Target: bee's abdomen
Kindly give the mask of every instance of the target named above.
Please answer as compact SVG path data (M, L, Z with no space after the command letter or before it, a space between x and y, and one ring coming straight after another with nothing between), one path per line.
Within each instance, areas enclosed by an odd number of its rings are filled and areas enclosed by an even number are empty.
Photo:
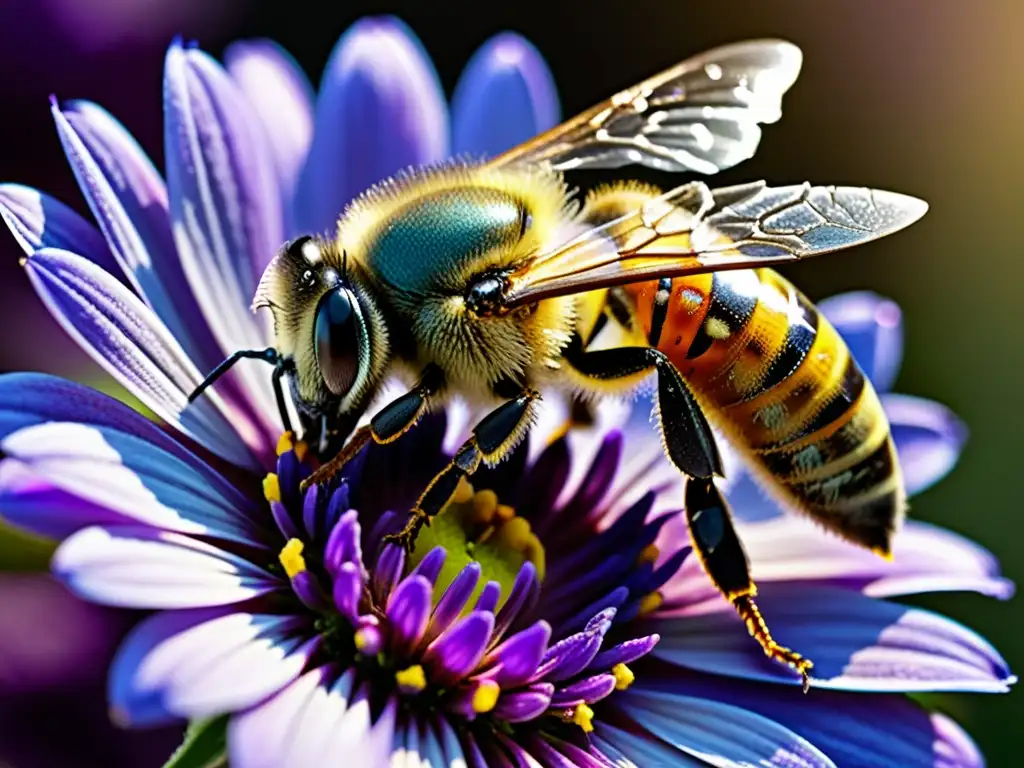
M891 535L903 515L904 490L888 422L876 393L834 328L801 293L773 270L738 270L676 280L659 346L682 372L715 422L725 430L778 497L855 542L887 553ZM640 319L649 324L650 313L642 307L647 290L636 295Z

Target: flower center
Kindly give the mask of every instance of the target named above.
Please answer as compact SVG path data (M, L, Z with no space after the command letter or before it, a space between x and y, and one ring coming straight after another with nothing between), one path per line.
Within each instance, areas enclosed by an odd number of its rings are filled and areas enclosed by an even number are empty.
M510 593L516 577L525 562L534 564L539 581L544 579L546 551L526 519L517 516L513 508L500 502L492 490L475 491L469 481L462 479L452 500L418 535L409 563L413 568L433 549L439 546L445 549L447 557L435 584L433 598L436 602L464 567L475 561L480 565L482 578L468 604L472 604L488 581L497 582L501 588L499 607Z

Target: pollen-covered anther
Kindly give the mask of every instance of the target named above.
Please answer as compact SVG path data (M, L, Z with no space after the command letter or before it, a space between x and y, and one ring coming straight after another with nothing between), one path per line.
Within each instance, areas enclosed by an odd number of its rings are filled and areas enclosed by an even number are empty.
M263 480L263 493L267 501L272 502L280 502L282 498L279 480L278 476L273 473L268 473Z
M490 489L475 492L472 498L474 520L481 523L488 524L494 519L498 506L498 499L496 493Z
M654 563L660 555L660 549L654 544L648 544L640 553L637 559L637 564Z
M491 680L485 680L480 682L473 694L472 701L472 707L474 711L479 714L483 714L491 711L496 706L500 693L500 686L495 682Z
M424 670L421 665L417 664L396 672L395 677L396 682L401 691L408 694L415 694L424 690L427 686L427 682Z
M304 547L302 540L291 538L286 543L279 554L279 560L289 579L293 579L299 574L306 570L306 564L302 554Z
M585 703L581 703L576 706L565 710L561 714L561 719L566 722L578 725L585 733L591 733L594 729L593 722L594 714L593 710Z
M611 668L611 673L615 679L615 689L621 691L628 689L635 679L634 673L623 663L618 663Z
M280 436L276 445L276 455L281 456L294 449L295 445L294 440L294 433L290 431L285 431Z
M638 611L638 616L646 616L660 608L663 603L663 595L659 592L653 592L645 595L641 598Z
M465 477L461 477L458 483L455 491L449 503L452 504L465 504L475 497L473 487Z

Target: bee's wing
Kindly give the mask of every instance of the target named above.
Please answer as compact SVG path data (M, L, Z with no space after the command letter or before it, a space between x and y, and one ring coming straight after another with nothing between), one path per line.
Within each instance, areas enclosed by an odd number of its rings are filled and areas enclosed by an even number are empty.
M504 303L510 308L549 297L659 278L734 269L762 267L830 252L888 235L916 221L928 210L926 202L903 194L863 188L801 185L770 188L762 181L711 191L702 181L681 186L647 202L637 210L585 232L549 252L539 254L510 275Z
M761 138L760 123L773 123L781 117L781 98L794 82L800 70L803 55L795 45L779 40L756 40L717 48L685 61L626 90L492 160L491 165L545 162L560 170L580 168L615 168L630 164L640 164L666 171L712 174L752 157Z

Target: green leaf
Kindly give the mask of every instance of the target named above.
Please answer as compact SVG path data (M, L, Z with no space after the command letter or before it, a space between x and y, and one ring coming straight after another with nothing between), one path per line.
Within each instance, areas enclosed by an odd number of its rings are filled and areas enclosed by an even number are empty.
M226 765L227 754L226 733L229 716L223 715L210 719L195 721L189 724L182 744L165 764L163 768L215 768Z

